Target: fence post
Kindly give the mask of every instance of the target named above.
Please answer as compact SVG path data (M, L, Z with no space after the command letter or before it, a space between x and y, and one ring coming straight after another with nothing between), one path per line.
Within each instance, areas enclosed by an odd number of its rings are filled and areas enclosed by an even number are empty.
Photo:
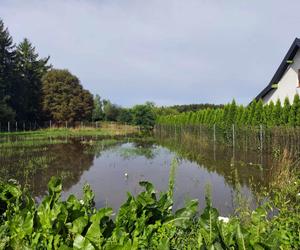
M18 125L17 121L15 124L16 128L16 133L18 131L18 127L17 123Z
M233 123L232 125L232 141L233 149L235 146L235 127Z
M51 130L52 127L52 121L50 119L49 124Z
M216 141L216 124L213 125L213 129L214 135L213 134L214 137L213 138L215 139L213 139L215 143Z
M263 150L263 127L261 123L260 128L260 149L262 153Z
M8 120L8 132L10 132L10 122Z
M23 130L25 133L25 122L23 122Z
M66 123L66 129L68 129L68 122L66 120L65 125Z

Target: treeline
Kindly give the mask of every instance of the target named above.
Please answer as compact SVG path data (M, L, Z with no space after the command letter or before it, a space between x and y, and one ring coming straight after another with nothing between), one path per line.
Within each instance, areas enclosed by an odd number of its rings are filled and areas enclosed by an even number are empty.
M221 108L225 105L219 105L206 103L204 104L193 104L181 105L177 105L169 106L169 108L173 109L179 112L180 113L193 111L193 112L204 109L210 108L212 109Z
M169 125L175 124L182 125L193 125L200 124L211 125L216 124L222 127L228 127L233 125L231 124L239 125L256 126L261 124L269 127L276 126L292 126L290 127L300 126L300 99L298 94L296 94L292 104L290 103L288 98L285 99L283 105L278 98L276 103L271 102L265 106L261 100L257 101L255 100L247 106L237 105L234 100L230 103L221 108L211 109L213 108L208 108L194 112L187 112L175 115L162 115L157 118L157 123Z
M92 118L93 104L93 97L90 92L84 89L80 83L79 79L67 70L54 69L49 63L49 57L41 58L30 41L26 38L18 45L14 44L13 40L2 20L0 18L0 122L15 121L36 121L36 122L48 120L59 121L76 121L89 120Z
M147 130L153 128L155 124L156 118L157 116L155 110L156 109L153 103L149 102L140 105L136 105L131 108L125 108L115 104L113 104L108 100L101 100L100 96L96 95L94 99L94 108L92 118L93 121L113 121L140 126L142 128Z

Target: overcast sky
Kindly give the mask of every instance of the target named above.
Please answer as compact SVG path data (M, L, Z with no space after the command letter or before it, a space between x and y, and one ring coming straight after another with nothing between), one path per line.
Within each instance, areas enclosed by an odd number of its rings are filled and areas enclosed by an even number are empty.
M159 105L202 103L226 103L234 98L240 103L246 104L267 85L295 37L300 36L300 0L283 1L271 0L148 0L26 0L0 0L0 15L17 44L26 36L36 47L41 56L51 55L51 62L55 68L66 68L79 77L83 86L93 93L109 99L115 103L127 106L148 101L152 101Z

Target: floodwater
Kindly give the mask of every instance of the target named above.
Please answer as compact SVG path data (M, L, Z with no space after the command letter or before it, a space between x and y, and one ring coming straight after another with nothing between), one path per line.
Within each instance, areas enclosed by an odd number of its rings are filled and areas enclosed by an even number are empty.
M45 138L40 141L27 141L3 140L0 144L0 173L2 179L7 180L12 178L17 180L23 185L27 185L35 197L40 200L47 191L47 184L51 176L55 175L63 178L63 200L69 195L74 194L79 197L82 195L82 188L85 183L89 183L95 193L96 207L110 206L116 211L126 199L128 192L137 195L142 189L139 185L139 181L147 180L154 184L155 188L159 191L167 191L171 164L175 158L178 163L175 176L174 203L174 209L182 207L187 199L198 199L200 208L204 207L206 189L210 189L213 204L222 215L226 216L233 213L240 200L247 200L252 207L255 203L254 199L263 188L267 188L268 184L276 173L271 167L274 163L273 157L266 155L262 155L256 152L240 152L230 147L198 143L198 144L160 138L136 139L132 138L120 139L70 138L57 139Z

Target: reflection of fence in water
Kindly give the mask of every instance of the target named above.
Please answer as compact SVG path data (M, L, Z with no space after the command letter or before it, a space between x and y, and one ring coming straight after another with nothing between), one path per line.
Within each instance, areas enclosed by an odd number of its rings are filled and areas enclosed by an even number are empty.
M254 150L267 153L282 152L283 150L287 150L291 152L300 152L300 128L296 127L277 127L269 128L262 125L255 127L246 126L242 127L233 125L230 127L224 128L216 124L211 126L203 125L157 125L155 128L155 134L161 137L174 137L179 139L183 136L189 135L200 141L209 143L213 142L217 144L223 144L234 148L232 149Z
M284 163L281 158L287 150L294 162L296 156L295 152L299 152L300 130L297 128L264 128L263 126L242 128L234 126L226 129L216 126L177 126L173 125L169 126L156 126L155 131L155 136L160 144L170 149L180 153L179 155L196 162L210 171L216 172L224 177L228 183L233 184L237 176L239 184L249 186L252 182L254 185L253 189L260 189L260 187L267 187L275 179L280 172Z

